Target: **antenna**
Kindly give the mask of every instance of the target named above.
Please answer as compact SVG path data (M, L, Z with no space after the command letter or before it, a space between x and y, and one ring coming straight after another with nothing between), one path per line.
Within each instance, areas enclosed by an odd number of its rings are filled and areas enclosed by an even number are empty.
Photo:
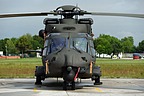
M76 7L78 7L78 3L77 2Z
M75 15L75 18L78 22L78 15ZM76 7L78 7L78 3L77 2Z

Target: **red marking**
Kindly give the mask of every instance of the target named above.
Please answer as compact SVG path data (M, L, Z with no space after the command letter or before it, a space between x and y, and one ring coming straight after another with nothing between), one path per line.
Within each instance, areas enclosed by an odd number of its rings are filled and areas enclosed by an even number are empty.
M20 59L20 56L0 56L0 59Z
M77 77L80 70L80 67L79 67L77 72L74 78L74 82L75 81Z

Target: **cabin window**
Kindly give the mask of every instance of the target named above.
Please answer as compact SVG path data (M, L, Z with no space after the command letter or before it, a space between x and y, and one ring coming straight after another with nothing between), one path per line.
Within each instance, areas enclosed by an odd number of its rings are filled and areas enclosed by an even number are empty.
M94 56L96 56L96 52L94 48L92 47L91 46L92 56L96 57Z
M43 50L43 54L41 55L46 56L47 54L47 48L46 46Z

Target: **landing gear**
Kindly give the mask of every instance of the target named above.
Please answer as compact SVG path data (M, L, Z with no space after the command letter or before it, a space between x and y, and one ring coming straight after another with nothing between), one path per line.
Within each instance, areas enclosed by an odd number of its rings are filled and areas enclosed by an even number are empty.
M41 78L41 76L36 76L36 80L35 85L42 85Z
M46 79L45 78L45 67L43 66L36 66L35 74L36 78L35 86L36 85L42 85L41 79L42 80Z
M94 80L95 80L94 85L101 85L103 83L101 82L100 81L100 76L96 77L95 76L91 79Z
M70 66L65 66L67 67L63 67L63 81L64 79L63 86L63 90L67 90L70 86L71 90L75 90L75 81L78 76L80 70L80 66L79 68Z
M71 90L75 90L75 81L70 82L64 81L63 84L63 90L67 90L69 86L71 89Z
M101 82L100 81L101 72L100 67L96 66L93 67L92 78L92 82L94 79L94 82L95 80L94 85L101 85L103 83Z

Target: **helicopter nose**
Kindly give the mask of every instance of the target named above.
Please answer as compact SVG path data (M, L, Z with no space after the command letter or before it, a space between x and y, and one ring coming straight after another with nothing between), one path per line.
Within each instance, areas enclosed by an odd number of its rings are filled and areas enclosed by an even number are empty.
M55 53L53 53L47 56L49 57L47 58L52 64L50 65L57 64L57 66L60 66L58 67L63 66L76 66L83 62L84 61L83 58L86 59L86 58L83 53L80 53L76 51L73 49L64 48L60 51Z
M85 55L88 55L82 52L79 52L73 49L68 48L70 49L66 48L64 49L60 52L57 54L57 62L62 63L59 65L63 64L63 66L79 66L83 65L88 62L88 58L86 57L89 57Z
M64 54L64 66L72 66L73 64L73 56L69 54Z
M61 51L52 53L48 55L46 59L49 60L50 63L49 66L50 69L49 70L53 72L53 71L59 73L60 73L63 67L64 67L68 70L66 71L70 71L72 67L72 71L73 69L74 68L78 68L79 66L82 70L82 68L86 69L85 68L90 61L91 61L90 57L91 56L84 52L78 52L77 50L69 48L63 48ZM58 70L53 70L53 68L57 69Z

